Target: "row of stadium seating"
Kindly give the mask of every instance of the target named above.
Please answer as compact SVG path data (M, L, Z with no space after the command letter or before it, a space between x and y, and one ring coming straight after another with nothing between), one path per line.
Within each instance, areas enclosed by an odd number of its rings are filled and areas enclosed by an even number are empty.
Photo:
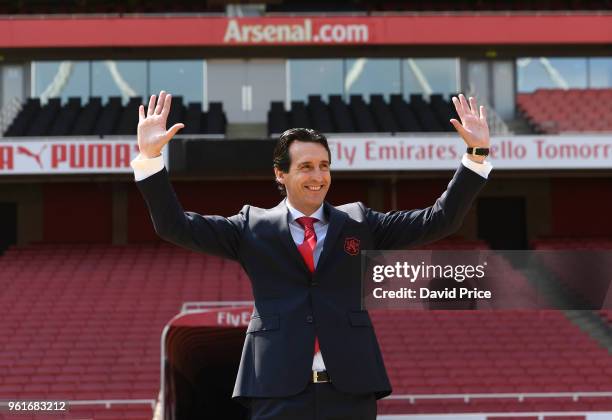
M554 277L559 286L559 290L563 291L580 305L584 305L585 308L601 307L608 308L612 305L612 289L610 289L612 274L612 238L569 238L549 237L547 238L540 238L531 242L531 249L538 251L545 251L538 254L539 260ZM612 327L612 310L603 309L598 312L604 322Z
M517 108L531 125L536 133L557 134L563 132L587 132L612 131L612 89L539 89L532 93L518 93L517 98Z
M81 135L131 135L135 134L138 118L138 107L143 103L141 97L132 97L124 107L120 97L110 97L104 106L100 97L91 97L86 105L82 106L80 97L68 98L67 103L62 106L59 98L50 98L45 105L41 107L40 98L29 98L4 134L5 137L20 136L58 136ZM226 119L221 102L210 102L208 112L203 112L201 103L190 103L184 106L182 97L173 97L172 107L168 120L168 127L179 121L185 123L185 127L180 134L224 134L226 127Z
M283 102L272 102L267 117L269 135L278 134L291 127L311 127L326 133L423 132L450 132L454 130L448 119L458 117L451 101L438 94L432 94L427 102L422 95L412 94L408 103L401 95L391 95L388 103L381 94L372 94L367 103L362 95L351 95L348 103L339 95L330 95L327 103L320 95L310 95L307 101L292 101L290 110L286 111ZM133 135L136 127L138 107L142 102L142 98L134 97L123 107L120 97L111 97L104 106L100 97L93 97L82 107L80 98L71 98L62 106L59 98L50 98L43 107L39 98L29 98L4 134L5 137L22 136L117 135ZM539 89L532 93L517 94L517 108L536 133L556 134L564 132L612 132L612 89ZM196 102L185 105L181 96L173 97L173 104L168 121L168 127L179 121L186 124L180 134L225 134L227 122L222 103L210 102L208 112L202 112L202 105Z
M162 243L146 245L42 244L10 248L0 259L0 306L5 314L0 319L0 333L5 338L0 345L0 399L44 398L57 400L156 399L159 388L160 336L163 327L186 301L252 301L250 283L238 264ZM612 391L612 355L567 319L560 311L435 311L377 310L371 312L395 394L463 394L486 393ZM579 399L527 398L522 402L515 398L474 399L466 403L461 399L382 400L379 413L499 412L545 410L612 410L612 399L600 397ZM82 407L95 418L151 419L151 410L140 405L140 410L121 407L109 409ZM506 263L507 288L528 288L527 280ZM483 243L444 242L438 245L439 249L487 248Z
M448 311L402 313L396 310L384 314L372 313L386 363L389 368L395 393L412 395L565 392L612 391L612 358L608 352L575 326L560 312L542 311L446 312ZM542 398L520 401L516 398L478 398L466 403L461 399L417 400L413 405L409 401L385 400L380 404L384 413L476 412L487 411L536 411L548 408L554 411L600 409L612 407L612 399L602 399L598 401Z
M403 350L403 360L412 360L409 376L396 380L406 387L405 394L467 394L593 391L612 391L612 383L609 376L611 358L609 352L569 322L560 311L521 311L515 310L489 312L443 312L413 313L408 316L415 324L406 328L423 329L398 339L396 334L381 334L379 325L394 325L395 320L377 323L381 345L401 346L410 343L410 350ZM612 408L612 398L580 398L575 401L570 398L526 398L520 402L515 398L473 398L468 402L459 399L446 398L431 400L416 400L414 404L399 400L386 400L380 405L384 413L449 413L498 411L557 411L608 410ZM569 239L556 238L559 249L576 249L582 247L592 249L610 249L611 241L605 238ZM503 275L506 286L516 291L534 289L522 276L509 268ZM434 342L447 344L444 348L436 350L437 356L426 356L428 344ZM386 359L391 355L399 358L399 352L383 350ZM536 242L541 245L550 239L543 239ZM608 312L600 311L602 317ZM419 336L428 338L418 340Z
M361 95L351 95L349 103L344 102L340 95L330 95L329 104L323 101L320 95L310 95L307 103L293 100L291 110L285 111L283 102L272 102L268 117L268 134L280 133L290 127L312 127L326 133L347 132L441 132L454 130L448 119L457 117L453 104L438 94L431 95L429 103L420 95L411 95L409 104L401 95L392 95L389 103L385 101L383 95L370 95L370 103L366 103ZM29 98L4 134L5 137L22 136L46 136L134 134L137 121L138 106L143 102L141 97L132 97L124 107L119 97L111 97L104 106L100 97L92 97L86 105L82 107L80 98L71 98L62 106L59 98L50 98L43 107L39 98ZM168 127L179 121L186 125L180 134L225 134L227 120L220 102L210 102L208 112L201 112L201 103L190 103L185 106L181 96L173 97L173 104L168 120Z
M57 400L157 399L160 383L160 338L164 325L178 312L185 301L253 300L250 285L238 264L164 245L114 247L106 245L58 245L48 244L9 249L0 259L0 285L3 289L0 299L3 315L0 319L0 333L4 338L0 343L0 399L9 399L33 397ZM125 410L121 407L108 409L89 406L81 409L97 418L150 420L152 411ZM99 410L109 413L107 417L100 416Z
M599 251L604 250L608 251L612 250L612 238L602 238L598 237L588 238L556 237L549 237L535 240L531 242L531 248L535 250L546 251L564 250L581 251ZM602 320L612 328L612 309L601 309L598 313ZM610 269L610 265L606 265L606 269ZM559 278L564 279L562 274Z
M362 95L351 95L349 103L345 102L340 95L330 95L328 103L322 100L321 95L309 95L307 104L302 101L292 101L290 110L286 111L282 102L272 102L268 115L268 128L269 134L280 133L291 127L311 127L325 133L345 132L350 133L363 132L367 133L380 132L441 132L454 130L449 120L457 117L454 105L439 94L432 94L428 103L420 94L410 95L410 103L406 102L402 96L398 94L391 95L390 102L386 102L382 94L374 94L370 96L370 100L367 104Z

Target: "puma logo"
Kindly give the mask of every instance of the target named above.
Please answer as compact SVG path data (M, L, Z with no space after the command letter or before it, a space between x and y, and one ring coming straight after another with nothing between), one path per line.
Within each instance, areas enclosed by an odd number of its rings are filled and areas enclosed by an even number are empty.
M17 154L22 154L32 158L35 159L41 169L43 169L41 158L40 158L45 149L46 149L47 145L44 145L41 150L37 153L33 153L32 151L27 148L23 146L18 146L17 150Z

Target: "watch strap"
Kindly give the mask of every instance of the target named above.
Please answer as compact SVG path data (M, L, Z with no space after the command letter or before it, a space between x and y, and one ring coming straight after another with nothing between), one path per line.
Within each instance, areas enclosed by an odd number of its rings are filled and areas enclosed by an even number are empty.
M468 147L467 149L467 153L471 155L482 156L488 156L489 154L489 148L475 147Z

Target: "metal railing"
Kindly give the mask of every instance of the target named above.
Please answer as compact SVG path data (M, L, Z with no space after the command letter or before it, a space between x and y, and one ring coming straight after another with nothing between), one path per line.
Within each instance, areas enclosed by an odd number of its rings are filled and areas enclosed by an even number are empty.
M508 398L516 398L518 402L522 402L527 398L572 398L572 401L577 402L582 397L612 397L612 392L553 392L549 393L497 393L475 394L409 394L391 395L383 399L394 400L407 400L414 405L415 400L422 399L432 400L439 399L461 399L467 403L472 399L485 399Z
M77 400L67 401L69 406L73 405L77 405L81 406L85 405L104 405L106 409L112 408L113 405L149 405L153 409L155 406L156 401L153 399L129 399L127 400L113 399L111 400Z
M487 122L489 129L491 135L507 135L512 133L508 126L502 118L497 113L494 108L488 105L485 105L487 109Z
M493 107L483 98L482 98L475 92L470 89L467 91L466 96L467 97L473 96L477 98L477 102L486 108L487 118L487 123L489 127L490 135L508 135L513 133L509 128L505 121L499 115Z
M553 417L563 419L567 418L572 419L576 417L597 420L610 420L612 413L609 412L585 410L587 411L544 411L498 412L487 412L465 413L456 414L452 413L436 414L396 414L378 415L376 420L486 420L499 417L504 418L532 420L547 420Z
M582 398L612 398L612 392L548 392L544 393L498 393L476 394L414 394L390 395L382 400L406 400L413 404L418 400L458 399L463 400L466 404L475 399L495 399L500 398L509 399L516 398L516 402L523 403L527 398L538 399L553 399L570 398L574 402L578 402ZM561 411L550 410L517 411L510 410L495 412L473 412L463 411L459 414L451 414L447 412L434 412L418 414L400 414L378 415L378 420L410 420L414 419L423 420L472 420L476 419L483 420L493 416L518 418L522 417L531 418L536 417L540 420L544 420L550 416L585 416L591 410ZM612 418L607 416L612 413L598 411L592 413L605 416L600 418Z
M254 303L254 301L199 301L197 302L184 302L181 308L181 313L195 311L210 310L214 310L215 308L228 307L233 307L252 306Z

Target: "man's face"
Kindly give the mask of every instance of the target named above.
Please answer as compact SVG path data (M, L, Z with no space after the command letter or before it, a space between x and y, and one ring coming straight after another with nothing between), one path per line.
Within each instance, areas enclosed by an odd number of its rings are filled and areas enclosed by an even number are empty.
M320 207L324 200L331 182L329 155L324 146L318 143L310 142L303 142L296 140L289 146L289 152L291 163L288 174L275 167L275 173L277 180L285 186L288 198L292 205L306 215L310 215Z

